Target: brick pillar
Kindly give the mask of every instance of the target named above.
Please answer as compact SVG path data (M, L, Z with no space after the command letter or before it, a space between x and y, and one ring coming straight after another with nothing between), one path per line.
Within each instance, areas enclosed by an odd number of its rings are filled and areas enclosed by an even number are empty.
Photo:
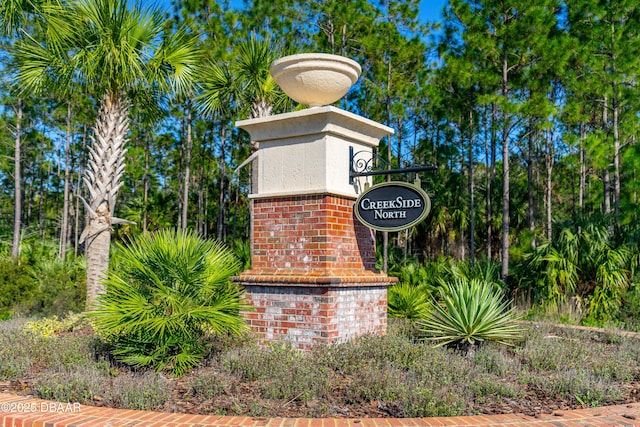
M323 107L268 118L248 120L237 123L251 133L252 139L260 142L258 193L250 195L252 205L251 268L233 279L245 287L247 300L255 309L242 314L252 329L263 341L288 342L302 348L308 348L315 344L342 341L363 334L382 334L386 333L387 287L394 280L375 269L375 241L373 232L358 221L354 214L353 205L363 181L350 185L348 175L349 147L371 150L385 130L388 134L391 129L332 107Z
M353 213L354 199L336 195L323 194L270 198L253 198L253 237L252 270L256 270L263 274L291 275L313 277L374 275L379 278L379 273L375 271L375 242L373 232L358 222Z

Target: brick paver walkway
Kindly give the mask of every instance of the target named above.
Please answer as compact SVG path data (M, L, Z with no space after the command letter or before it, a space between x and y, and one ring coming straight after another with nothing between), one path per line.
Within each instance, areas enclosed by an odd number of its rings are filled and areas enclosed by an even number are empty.
M0 427L181 427L230 427L234 426L273 427L370 427L471 426L525 426L544 427L599 426L640 426L640 403L579 410L559 411L534 417L516 414L500 415L397 419L379 418L345 419L270 418L252 417L211 416L102 408L73 404L63 404L22 396L0 393Z

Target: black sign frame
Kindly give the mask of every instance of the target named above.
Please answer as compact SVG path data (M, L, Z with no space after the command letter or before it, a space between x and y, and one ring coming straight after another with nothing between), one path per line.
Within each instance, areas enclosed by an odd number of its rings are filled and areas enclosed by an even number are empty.
M425 191L421 188L406 182L393 181L377 184L367 189L358 197L354 205L354 211L356 216L361 223L374 230L391 232L400 231L410 228L423 221L431 211L431 200Z

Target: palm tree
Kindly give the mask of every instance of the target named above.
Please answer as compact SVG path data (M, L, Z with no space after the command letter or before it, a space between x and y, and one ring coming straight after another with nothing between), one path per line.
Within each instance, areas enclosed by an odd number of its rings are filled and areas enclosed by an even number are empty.
M269 39L259 39L252 35L249 39L239 44L237 58L233 68L235 78L239 81L239 95L243 107L249 109L249 119L270 116L273 109L284 105L288 99L278 86L269 71L270 65L279 57L279 52L272 44Z
M220 63L212 62L203 69L200 81L202 90L197 100L202 112L208 115L216 115L224 116L231 113L236 113L246 116L251 119L269 116L275 108L286 107L290 101L278 86L269 71L270 66L279 56L279 50L273 45L269 39L259 39L253 35L238 44L237 51L232 61L228 63Z
M62 91L71 86L71 82L79 80L101 104L93 129L92 141L84 181L89 193L89 201L84 201L88 216L88 223L81 237L86 243L87 269L87 308L91 309L97 296L105 291L101 282L108 269L112 225L126 222L114 216L115 205L123 174L126 137L129 127L129 113L131 94L138 90L153 90L159 92L187 92L191 86L199 56L194 40L181 30L169 35L160 10L143 10L138 2L132 5L126 0L72 0L68 3L47 8L45 17L48 27L46 40L40 41L30 38L18 44L19 77L24 91L35 92L54 86Z
M248 115L250 119L264 117L271 115L273 109L286 106L290 101L278 86L269 71L270 66L279 56L279 50L275 48L269 39L259 39L253 35L238 45L237 53L232 62L228 64L212 63L205 67L201 79L202 92L197 99L201 111L208 115L217 115L224 121L232 114ZM257 163L252 166L252 173L253 191L258 191L256 186L258 173ZM259 149L257 141L251 141L253 152ZM221 230L221 216L217 227ZM223 125L222 133L223 143L225 127ZM252 155L248 161L254 160Z

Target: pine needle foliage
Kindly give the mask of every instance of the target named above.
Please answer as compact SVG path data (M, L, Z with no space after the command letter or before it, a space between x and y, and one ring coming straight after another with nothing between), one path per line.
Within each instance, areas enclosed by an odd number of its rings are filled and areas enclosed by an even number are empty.
M154 234L135 237L128 245L119 245L115 262L116 268L110 272L105 282L107 293L99 297L96 311L91 313L97 333L111 346L114 357L118 360L136 367L148 367L169 372L178 377L198 365L208 350L207 337L213 334L241 334L247 327L239 314L240 310L247 308L241 301L242 292L241 288L229 282L229 277L239 270L239 263L231 251L218 242L204 240L187 231L165 230Z
M455 277L440 290L441 301L434 303L432 312L421 324L427 339L434 341L438 346L455 345L461 348L467 348L486 341L492 341L509 345L521 338L522 334L521 328L515 323L513 311L509 307L509 303L503 300L502 292L492 284L478 279L466 279L462 277Z

